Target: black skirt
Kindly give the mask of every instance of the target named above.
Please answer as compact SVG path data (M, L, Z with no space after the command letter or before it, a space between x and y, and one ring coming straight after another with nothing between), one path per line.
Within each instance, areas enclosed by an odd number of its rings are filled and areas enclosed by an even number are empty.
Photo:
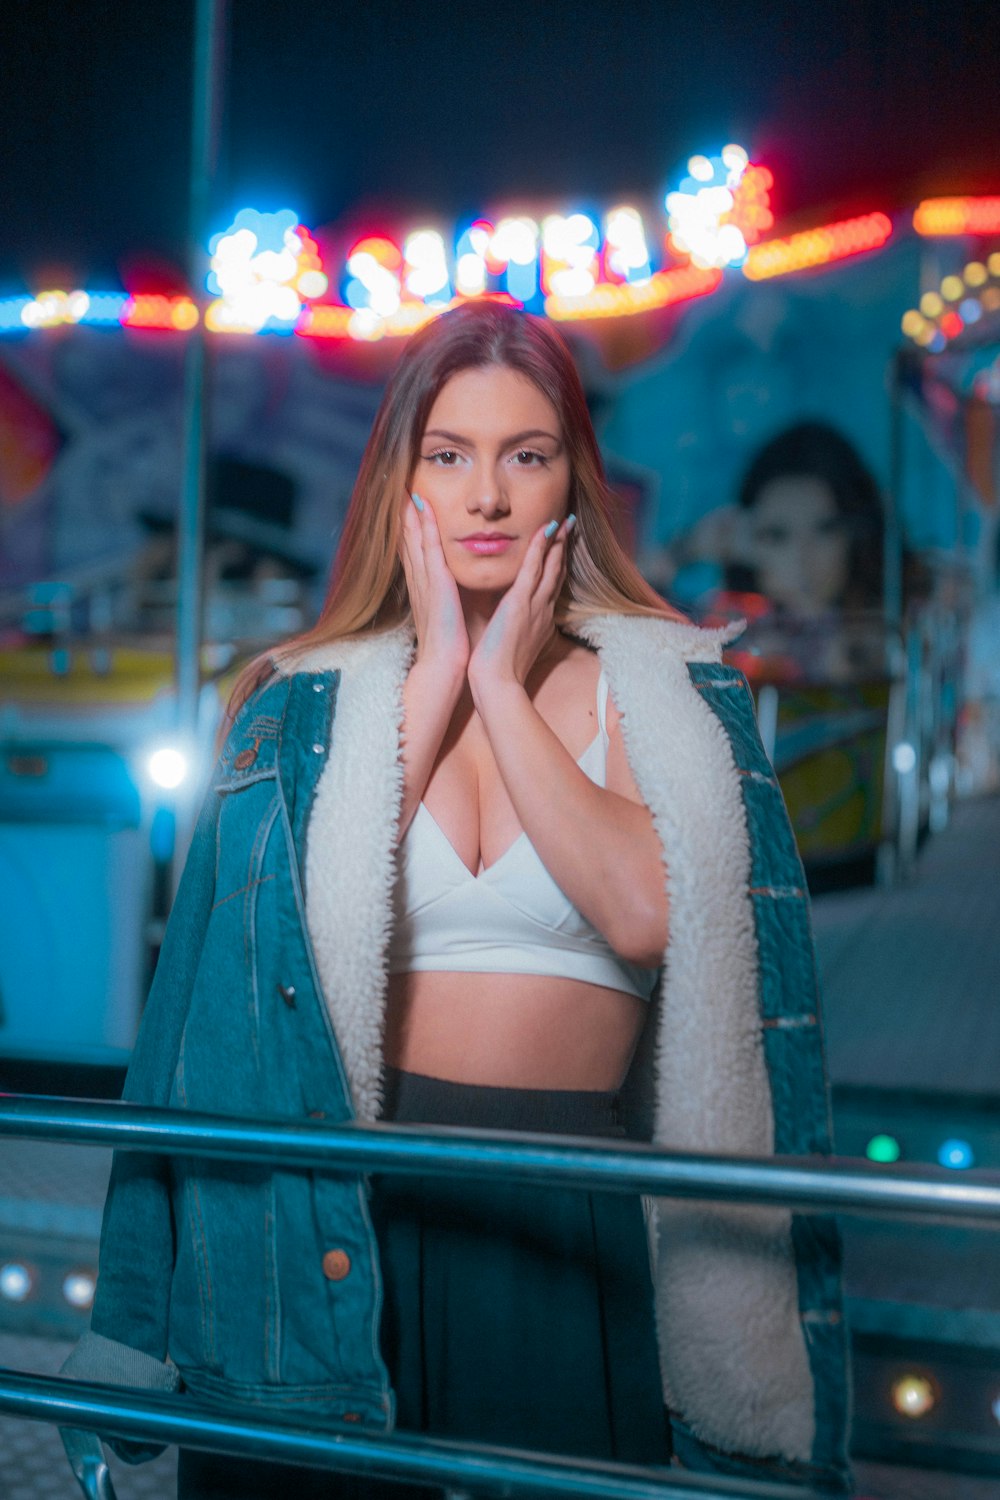
M403 1431L568 1455L655 1465L670 1464L670 1438L661 1394L646 1227L639 1197L496 1181L379 1174L372 1178L371 1207L379 1248L384 1290L380 1344L397 1397L397 1427ZM614 1094L586 1091L513 1089L455 1083L387 1068L384 1120L614 1138L623 1137ZM179 1469L178 1500L251 1500L287 1490L301 1500L364 1500L381 1495L417 1500L440 1496L440 1490L182 1451Z

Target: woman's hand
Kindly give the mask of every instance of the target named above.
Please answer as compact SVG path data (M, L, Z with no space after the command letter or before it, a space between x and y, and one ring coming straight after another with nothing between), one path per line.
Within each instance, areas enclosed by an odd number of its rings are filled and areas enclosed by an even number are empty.
M540 528L530 542L515 580L503 596L469 661L468 676L474 700L497 685L515 683L522 686L539 655L553 637L555 606L566 578L568 538L576 519L570 515L549 538L544 527Z
M456 582L446 562L434 513L424 501L422 511L408 498L403 513L401 556L417 638L416 661L443 671L450 677L464 678L470 655L470 644Z

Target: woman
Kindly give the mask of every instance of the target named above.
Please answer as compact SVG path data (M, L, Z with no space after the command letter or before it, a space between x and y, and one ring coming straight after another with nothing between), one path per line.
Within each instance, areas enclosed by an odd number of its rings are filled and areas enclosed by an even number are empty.
M412 339L391 378L362 463L325 608L315 629L248 669L234 691L234 718L192 846L127 1083L127 1098L237 1114L415 1122L650 1138L674 1149L754 1153L829 1151L828 1112L805 889L777 786L760 749L745 683L719 660L724 637L674 618L613 541L599 455L577 375L562 341L546 322L485 301L447 313ZM112 1174L92 1328L69 1369L124 1383L188 1389L199 1401L312 1413L318 1419L651 1463L679 1462L719 1473L782 1476L845 1492L847 1396L836 1233L829 1221L772 1210L649 1202L647 1223L635 1198L484 1183L285 1172L120 1155ZM182 1453L179 1492L188 1500L275 1492L275 1470ZM359 1482L295 1473L299 1493L369 1495Z
M852 445L835 429L820 421L803 421L776 436L759 451L744 476L739 495L739 512L745 518L745 558L729 568L730 584L762 595L762 612L742 645L771 660L771 666L792 677L844 682L883 674L888 670L886 628L882 612L884 519L878 486Z
M757 587L781 610L805 620L834 610L854 611L880 608L882 599L884 514L877 484L851 444L835 429L820 421L802 421L778 435L762 448L746 471L740 490L739 506L750 518L750 561Z

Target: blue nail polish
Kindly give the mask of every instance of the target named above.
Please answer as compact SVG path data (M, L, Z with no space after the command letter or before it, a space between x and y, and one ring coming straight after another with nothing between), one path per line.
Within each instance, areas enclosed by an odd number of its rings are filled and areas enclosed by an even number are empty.
M423 512L425 507L423 501L416 493L412 493L411 496L413 503L419 512Z
M568 517L566 526L567 534L572 531L576 523L576 517L575 513L571 513Z
M546 538L550 538L558 528L559 523L556 519L547 524L544 530L544 534Z

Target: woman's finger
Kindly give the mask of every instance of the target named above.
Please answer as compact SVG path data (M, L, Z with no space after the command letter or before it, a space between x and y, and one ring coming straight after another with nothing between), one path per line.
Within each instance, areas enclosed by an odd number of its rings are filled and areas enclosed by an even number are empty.
M435 566L447 567L444 555L440 534L435 515L430 506L426 504L420 517L421 523L421 533L425 557Z
M529 597L535 593L541 580L546 557L550 544L550 539L546 534L546 527L541 527L532 538L524 557L513 588L518 588Z
M401 556L407 555L411 550L410 540L413 522L410 513L413 509L412 502L405 500L401 509L399 548Z
M531 593L547 589L547 581L551 578L553 566L557 569L565 552L565 521L549 535L546 535L547 528L543 527L533 540L533 545L536 549L533 560L533 579L530 588ZM549 563L554 556L555 562Z
M422 584L426 576L423 542L423 529L420 517L412 501L408 498L404 512L403 524L404 544L408 552L412 573Z
M408 516L404 510L402 547L404 575L406 580L407 596L419 635L424 627L423 623L430 591L420 532L419 518L408 497L403 504L414 513Z
M549 545L549 550L544 559L544 564L537 591L548 601L554 600L560 590L565 574L568 551L565 534L557 533Z
M417 622L418 637L432 643L435 648L450 652L459 648L464 635L467 655L468 645L460 602L454 578L446 559L436 517L430 505L425 502L421 511L413 504L414 516L409 520L415 585L411 600Z

